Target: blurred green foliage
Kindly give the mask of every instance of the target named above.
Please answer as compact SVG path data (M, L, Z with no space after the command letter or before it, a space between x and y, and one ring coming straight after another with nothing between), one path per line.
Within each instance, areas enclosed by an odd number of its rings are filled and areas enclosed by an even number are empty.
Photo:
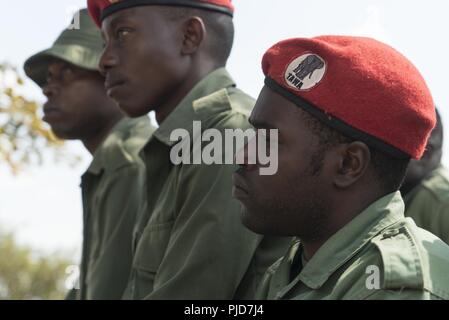
M0 300L9 300L52 299L63 299L67 293L66 283L69 276L66 271L71 269L68 267L73 264L67 259L58 254L46 255L36 255L31 248L18 244L13 234L0 231Z

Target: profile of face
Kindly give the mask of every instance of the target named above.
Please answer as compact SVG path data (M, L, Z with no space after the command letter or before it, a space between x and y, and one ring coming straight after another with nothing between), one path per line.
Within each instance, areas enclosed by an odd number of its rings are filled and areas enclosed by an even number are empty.
M257 129L278 129L278 171L273 175L259 175L259 164L244 164L233 174L233 194L242 204L242 223L255 233L274 235L288 236L309 235L313 237L325 217L323 213L327 212L328 195L331 187L331 170L323 161L323 166L317 171L317 165L321 160L315 157L320 146L318 136L309 129L301 115L304 111L267 87L263 87L250 118L251 124ZM268 140L271 135L265 135ZM247 158L247 149L244 154Z
M109 118L112 113L116 113L119 109L115 105L107 96L103 85L104 79L98 72L86 70L75 66L58 59L53 59L49 64L47 71L47 80L42 89L47 101L44 105L44 115L43 120L49 124L56 135L62 139L82 139L96 133Z
M161 13L161 7L155 6L143 6L121 10L107 17L102 24L102 32L105 43L105 48L100 63L100 69L106 78L105 85L108 95L115 100L123 111L131 117L141 116L160 107L179 89L188 73L189 61L189 56L183 54L182 49L184 38L184 32L181 24L170 21L168 17Z
M427 143L425 152L420 160L411 160L408 167L406 176L401 190L408 192L423 179L436 168L437 168L441 161L442 154L443 134L441 120L438 116L438 121L437 125L431 134Z

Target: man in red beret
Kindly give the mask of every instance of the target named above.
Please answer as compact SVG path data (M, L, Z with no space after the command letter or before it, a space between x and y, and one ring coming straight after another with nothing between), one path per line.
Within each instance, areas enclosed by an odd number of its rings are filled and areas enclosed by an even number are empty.
M265 84L249 120L257 128L278 128L279 171L273 176L259 176L258 164L244 164L234 175L234 195L243 205L242 220L248 228L259 234L297 237L287 254L268 270L256 296L265 299L449 299L449 247L434 235L416 226L412 219L404 217L404 203L398 190L404 177L410 158L420 159L435 121L435 110L431 95L421 75L407 59L389 46L369 38L341 36L324 36L308 39L300 38L283 41L270 48L263 58L263 69L266 76Z
M147 169L147 189L148 207L143 210L136 226L133 247L133 266L125 299L219 299L252 298L266 268L285 252L290 239L262 237L244 228L239 219L240 204L232 196L232 172L236 169L234 165L173 163L170 150L178 143L170 138L177 129L194 136L194 121L200 121L203 130L249 129L248 117L255 101L238 89L225 67L233 43L234 29L232 16L234 9L230 0L127 0L123 1L89 0L88 5L91 15L100 27L106 44L99 67L106 78L105 85L109 94L129 116L136 117L154 110L159 127L144 149L143 156ZM196 151L189 145L189 155Z

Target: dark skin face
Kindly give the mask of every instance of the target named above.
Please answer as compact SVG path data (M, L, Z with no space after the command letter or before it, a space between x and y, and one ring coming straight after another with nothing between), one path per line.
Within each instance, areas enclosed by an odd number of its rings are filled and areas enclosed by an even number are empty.
M369 149L363 142L354 142L335 145L325 152L320 172L316 173L312 171L314 156L320 149L319 137L308 128L302 114L305 112L292 103L264 86L249 120L256 129L278 129L278 158L279 164L277 173L271 176L259 175L259 165L243 164L233 177L234 183L233 194L242 204L242 220L245 226L257 233L282 236L296 236L301 239L307 260L311 257L328 238L351 220L365 208L380 197L379 188L372 183L373 172L369 165L370 159Z
M201 44L206 31L204 24L200 18L192 17L183 21L172 21L165 15L161 13L161 7L155 6L143 6L119 11L106 18L102 24L102 33L106 44L100 63L100 68L106 79L105 84L108 95L116 101L124 112L132 117L141 116L151 111L156 111L156 119L160 124L184 97L203 76L213 70L209 61L202 53Z
M432 132L427 144L425 153L420 160L411 160L407 170L407 173L403 184L401 187L401 192L406 195L409 192L431 173L434 170L440 165L441 161L442 153L442 149L443 133L441 127L436 127Z
M43 93L48 99L44 106L44 116L43 120L49 123L54 133L61 139L80 139L92 154L108 134L113 126L123 117L123 114L114 102L107 97L103 84L104 80L98 72L86 70L67 63L61 60L55 59L50 62L47 73L47 82L43 87Z

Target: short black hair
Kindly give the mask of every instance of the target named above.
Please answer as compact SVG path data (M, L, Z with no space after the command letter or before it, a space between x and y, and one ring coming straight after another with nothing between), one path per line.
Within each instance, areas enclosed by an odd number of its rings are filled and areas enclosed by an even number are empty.
M367 144L371 155L371 164L384 191L389 193L398 190L403 182L410 159L401 159L395 158L379 150L374 148ZM355 140L330 127L308 113L304 111L302 113L302 117L305 122L307 127L319 138L319 148L311 157L311 166L312 174L317 175L319 174L322 168L325 154L331 147L344 143L351 143Z
M216 62L220 66L225 66L228 59L231 53L233 45L235 31L232 17L222 13L201 9L183 7L167 6L165 7L161 7L163 13L170 19L175 21L189 18L190 17L196 16L202 19L206 27L206 29L210 37L208 37L209 41L205 45L210 55Z

